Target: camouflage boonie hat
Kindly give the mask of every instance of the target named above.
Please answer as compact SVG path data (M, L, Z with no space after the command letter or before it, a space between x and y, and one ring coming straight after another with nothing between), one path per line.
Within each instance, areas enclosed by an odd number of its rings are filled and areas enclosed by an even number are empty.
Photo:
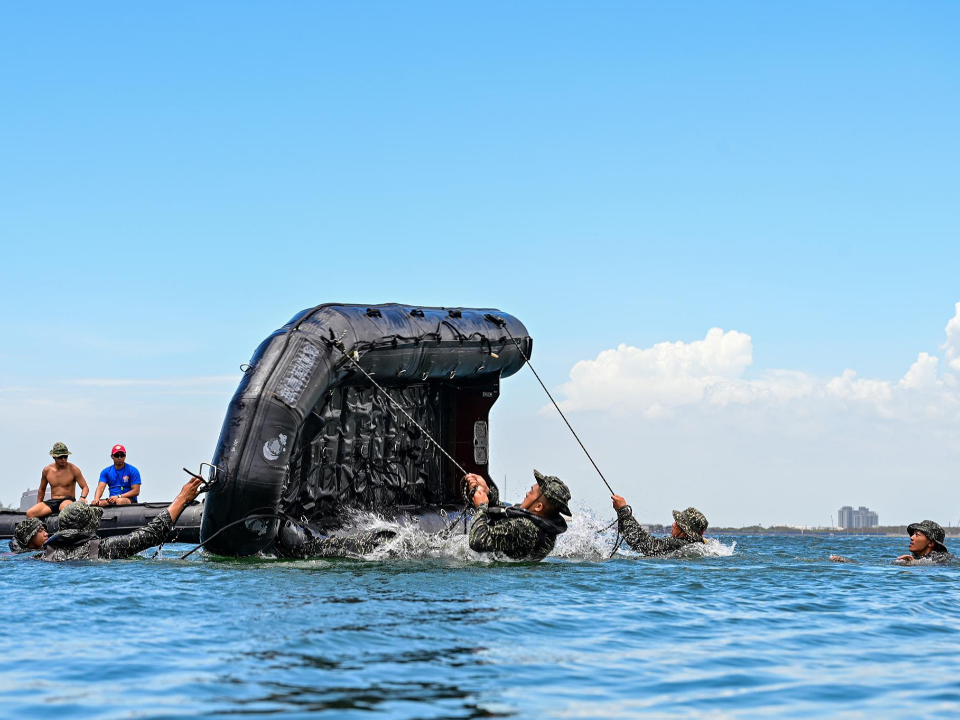
M40 529L45 527L43 522L37 518L29 518L20 522L15 526L14 537L16 541L22 549L26 550L32 540Z
M914 523L908 526L907 531L908 536L912 536L918 530L933 542L936 550L942 552L949 552L943 542L946 533L940 525L930 520L924 520L919 523Z
M535 469L534 474L536 481L539 486L544 497L548 499L561 513L568 516L572 515L568 503L571 498L571 494L569 489L565 483L555 476L545 476Z
M706 518L700 511L693 507L689 507L683 511L673 510L672 513L675 521L680 528L686 534L688 538L697 542L704 542L703 534L708 526L708 522Z
M72 454L68 449L66 445L62 442L56 442L52 448L49 453L54 458L63 456L67 456Z
M70 504L59 515L59 521L58 532L69 530L77 530L85 532L95 532L99 527L103 512L103 508L90 506L83 502L78 501Z

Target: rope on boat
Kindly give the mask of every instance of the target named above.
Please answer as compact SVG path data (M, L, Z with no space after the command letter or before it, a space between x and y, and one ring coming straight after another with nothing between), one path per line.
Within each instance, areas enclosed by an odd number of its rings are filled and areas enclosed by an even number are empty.
M464 476L468 474L466 470L448 453L432 435L428 432L381 386L377 382L359 363L356 359L347 352L342 342L345 331L340 338L332 340L330 344L334 347L366 377L370 382L376 388L415 426L420 430L423 434Z
M503 319L488 313L485 318L489 321L505 330L507 334L515 344L519 352L528 365L546 394L575 438L597 472L611 494L615 494L612 488L601 471L572 426L556 402L537 372L524 352L520 343L511 333L507 324Z
M332 330L330 345L334 347L366 377L368 381L402 413L460 472L464 478L468 473L442 446L427 430L423 427L361 366L356 358L346 351L342 341L346 331L341 334L340 338L334 338ZM461 518L457 518L455 522L446 526L440 533L444 538L448 537L459 522ZM460 516L464 521L464 532L466 532L466 525L467 510L470 503L466 502ZM461 337L461 343L464 336L454 327L448 323Z
M585 446L535 369L530 360L524 352L520 342L511 333L505 320L493 314L488 314L484 317L490 322L504 330L516 346L518 351L530 368L542 388L589 460L612 495L616 494ZM616 552L623 540L618 527L617 538L611 556Z

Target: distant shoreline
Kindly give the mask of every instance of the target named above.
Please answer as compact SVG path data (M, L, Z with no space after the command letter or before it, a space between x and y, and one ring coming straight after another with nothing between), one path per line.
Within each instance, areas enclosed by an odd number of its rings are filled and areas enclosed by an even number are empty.
M905 537L907 525L899 526L880 526L875 528L859 529L847 529L819 528L803 529L784 526L772 526L767 528L760 526L750 526L737 528L729 527L710 527L705 535L751 535L796 536L807 535L827 537L864 537L868 536L887 537ZM653 525L643 524L644 529L651 534L669 534L671 528L660 525ZM960 527L948 527L944 529L947 537L960 537Z

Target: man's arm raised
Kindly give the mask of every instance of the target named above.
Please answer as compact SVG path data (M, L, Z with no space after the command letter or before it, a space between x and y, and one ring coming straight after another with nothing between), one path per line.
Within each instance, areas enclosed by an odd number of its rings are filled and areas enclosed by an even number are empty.
M199 494L201 485L203 481L199 478L193 478L182 487L180 492L167 509L170 514L172 521L176 523L185 506L194 500Z

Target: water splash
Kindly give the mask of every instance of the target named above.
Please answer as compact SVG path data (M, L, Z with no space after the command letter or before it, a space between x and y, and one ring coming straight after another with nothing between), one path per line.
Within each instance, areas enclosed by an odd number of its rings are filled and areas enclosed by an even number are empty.
M518 562L498 553L477 553L469 548L468 534L463 530L463 524L451 521L449 532L432 533L422 530L417 524L390 520L371 512L353 511L349 517L349 524L353 531L362 532L391 530L396 536L362 558L370 560L446 559L461 562ZM568 531L557 538L556 546L550 556L574 561L597 562L610 558L617 538L616 526L611 526L609 518L600 518L590 507L579 507L573 517L568 520ZM708 538L705 544L690 545L677 555L681 557L728 557L735 554L736 542L726 545L714 538ZM616 556L640 557L623 544Z

